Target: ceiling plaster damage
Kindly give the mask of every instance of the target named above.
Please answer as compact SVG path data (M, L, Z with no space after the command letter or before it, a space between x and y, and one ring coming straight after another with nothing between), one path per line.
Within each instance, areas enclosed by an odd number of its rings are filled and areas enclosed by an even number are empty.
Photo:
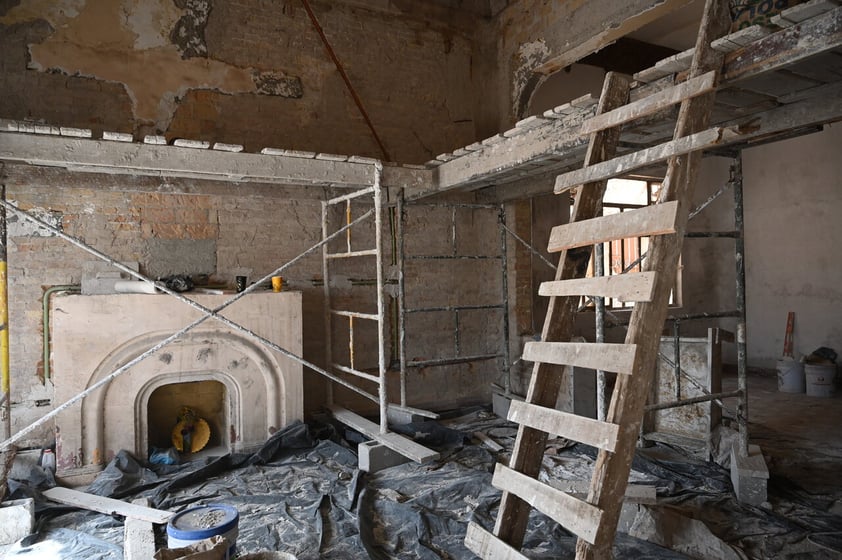
M303 96L302 80L281 70L238 66L215 60L209 54L203 33L213 8L212 0L175 0L171 3L130 0L114 3L107 0L78 0L58 6L46 0L25 0L0 17L0 23L7 26L46 20L55 31L42 42L29 45L30 61L28 67L37 71L89 77L123 85L132 102L133 115L140 126L149 126L156 134L167 130L181 99L191 90L210 90L226 94L248 93L297 99Z

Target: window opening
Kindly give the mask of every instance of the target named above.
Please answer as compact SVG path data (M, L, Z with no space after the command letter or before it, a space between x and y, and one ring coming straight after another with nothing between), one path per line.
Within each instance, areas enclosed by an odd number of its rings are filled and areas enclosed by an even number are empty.
M617 214L645 207L656 203L662 187L662 180L650 178L623 178L608 180L603 201L603 215ZM641 272L649 246L649 235L610 241L603 243L603 269L606 277L626 273ZM619 309L632 308L635 303L615 298L605 298L605 304L607 309ZM669 305L678 305L678 297L679 276L676 276L676 284L671 291ZM591 278L594 274L593 254L586 274ZM586 308L593 308L594 302L586 298L582 303Z

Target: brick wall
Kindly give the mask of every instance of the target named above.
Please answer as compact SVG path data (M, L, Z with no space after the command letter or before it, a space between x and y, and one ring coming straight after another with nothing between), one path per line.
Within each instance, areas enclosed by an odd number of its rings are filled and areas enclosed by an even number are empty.
M214 281L233 287L234 275L246 274L252 281L264 276L321 240L321 188L250 185L84 173L9 164L4 169L7 197L20 207L61 225L61 230L118 260L139 262L140 271L153 277L168 274L209 274ZM46 287L80 283L86 264L96 257L9 214L9 275L13 418L15 431L28 425L53 406L51 382L44 382L41 299ZM497 304L501 298L499 263L494 260L475 261L413 261L407 267L407 294L411 305ZM500 361L491 360L474 364L414 369L409 384L412 405L434 407L487 400L490 382L499 382ZM304 308L304 358L323 366L325 345L321 256L319 250L283 272L287 289L302 291ZM451 210L419 207L408 210L406 246L414 254L452 254ZM451 331L452 313L445 317L415 315L408 327L410 359L447 358L455 355ZM457 214L457 250L459 254L498 255L497 210L459 210ZM463 312L460 317L461 356L500 351L502 316L499 310ZM333 292L339 308L374 312L374 290L364 285L340 284ZM357 368L377 367L376 331L355 325ZM305 413L310 414L324 404L325 386L320 375L305 372ZM336 278L374 279L373 261L338 263L334 270ZM347 326L340 320L335 322L334 356L347 365ZM352 230L353 249L373 247L374 227L368 222ZM51 425L27 438L24 445L49 442ZM384 240L387 263L391 254L388 220L384 220ZM339 208L333 227L340 226L345 208ZM354 204L355 218L368 208L363 204ZM344 237L335 244L344 246Z

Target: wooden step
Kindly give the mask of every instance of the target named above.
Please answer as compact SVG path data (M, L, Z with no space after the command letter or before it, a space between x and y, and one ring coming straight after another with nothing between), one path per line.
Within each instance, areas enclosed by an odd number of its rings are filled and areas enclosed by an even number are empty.
M667 108L689 98L711 91L715 88L715 72L710 72L701 76L691 79L648 96L609 112L598 115L585 121L580 128L581 134L588 134L623 124L644 116L651 115L662 109Z
M548 252L556 252L613 240L644 236L669 234L675 232L675 221L678 205L675 201L653 205L630 211L557 226L552 229L548 245Z
M602 515L602 511L590 504L540 482L537 480L498 463L492 481L492 486L517 496L587 542L593 544Z
M524 555L475 523L469 522L464 543L467 548L480 558L484 560L529 560Z
M575 187L587 183L605 180L624 175L632 171L665 161L674 156L682 155L712 147L733 140L748 132L741 133L736 127L715 127L703 131L663 143L656 146L631 153L560 175L556 180L554 192L560 194Z
M608 451L613 451L615 447L619 426L585 417L520 401L511 401L507 420L540 430L549 434L556 434L565 438Z
M654 284L655 272L629 273L611 276L543 282L539 288L539 296L567 296L580 295L615 298L621 301L632 301L637 302L650 301Z
M633 367L636 350L635 345L605 343L527 342L524 347L523 359L528 361L561 365L566 365L619 373L630 374Z

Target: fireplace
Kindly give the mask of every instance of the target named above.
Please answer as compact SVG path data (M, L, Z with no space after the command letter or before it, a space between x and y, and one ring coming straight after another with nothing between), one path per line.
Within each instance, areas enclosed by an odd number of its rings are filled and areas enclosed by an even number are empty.
M79 484L91 478L122 448L140 459L147 459L150 449L171 447L170 436L182 407L189 407L210 426L210 438L202 453L219 454L257 449L272 432L303 416L302 365L211 318L139 363L56 417L57 475ZM70 295L54 298L51 317L53 376L56 405L65 402L202 315L197 310L166 295L116 294L112 295ZM301 354L301 294L297 292L261 292L247 295L221 313L228 318L297 355ZM215 308L231 296L191 295L192 299L209 308Z

